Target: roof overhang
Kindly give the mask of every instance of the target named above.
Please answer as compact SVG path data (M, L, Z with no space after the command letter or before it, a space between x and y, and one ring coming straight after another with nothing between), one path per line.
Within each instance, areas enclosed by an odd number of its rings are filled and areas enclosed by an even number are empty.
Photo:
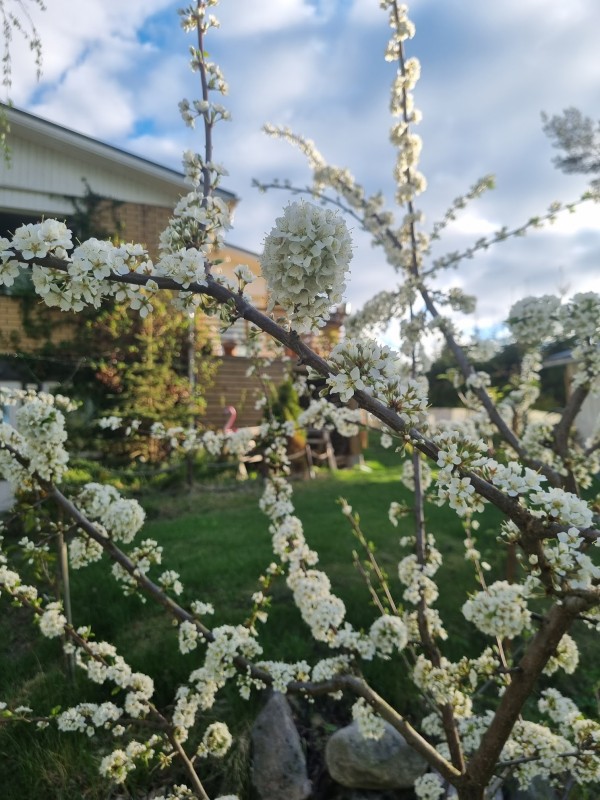
M115 165L120 169L135 173L142 179L154 181L181 194L186 194L191 190L183 173L169 168L90 137L46 120L19 109L0 104L0 112L5 113L10 126L11 134L52 149L63 154L73 154L74 150L88 161L110 163L113 169ZM235 205L239 199L235 194L218 188L217 193L226 203ZM10 147L10 133L8 140Z

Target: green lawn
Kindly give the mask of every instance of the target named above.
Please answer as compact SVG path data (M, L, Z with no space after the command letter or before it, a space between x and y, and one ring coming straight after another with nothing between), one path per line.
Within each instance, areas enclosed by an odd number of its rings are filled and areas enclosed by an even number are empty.
M196 599L213 602L218 609L214 624L243 622L249 611L251 594L258 589L257 578L272 560L267 522L257 506L261 488L257 479L241 483L201 485L190 491L154 493L142 500L150 518L141 535L157 539L164 546L163 568L179 571L185 587L183 602ZM400 468L393 453L376 448L368 453L367 470L340 471L334 475L321 473L316 480L294 483L296 511L304 523L307 541L320 555L320 564L330 576L334 590L346 602L349 620L358 627L370 625L376 614L361 576L352 568L352 551L357 545L335 499L343 495L360 515L364 533L374 542L381 565L387 570L396 600L402 600L395 566L404 553L398 546L398 537L411 532L411 517L401 520L399 528L393 528L386 517L391 500L411 502L410 494L399 483ZM91 624L97 638L111 640L134 667L154 677L158 704L171 704L173 687L200 664L201 651L183 656L176 652L176 629L161 610L131 597L125 599L103 563L73 574L75 625ZM112 797L109 786L97 777L96 760L84 736L35 730L20 723L0 730L0 783L2 800L33 798L52 800L100 799ZM82 701L110 699L108 688L92 686L79 675L73 687L65 677L58 642L32 637L24 611L9 609L4 600L0 631L6 645L0 656L0 699L28 705L41 712ZM476 589L475 579L464 558L461 526L451 512L429 505L428 528L435 534L445 559L439 574L442 595L438 604L451 636L444 650L451 659L475 652L483 642L459 612L467 591ZM282 577L273 584L273 607L262 637L266 659L317 658L328 651L321 645L311 643ZM224 778L215 772L208 785L215 791L239 791L248 797L246 759L249 726L261 699L243 702L230 691L215 709L216 718L227 719L239 740L224 769ZM419 703L405 676L401 660L370 665L365 671L381 693L411 717ZM483 515L477 544L494 567L492 579L504 578L504 551L497 541L499 518L492 509ZM578 671L576 696L592 705L599 676L598 648L586 637L588 665ZM129 784L130 797L146 797L140 787L160 785L162 774L139 774ZM336 711L326 701L318 709L322 730L327 732L329 722L344 721L348 706ZM304 710L308 722L315 709Z

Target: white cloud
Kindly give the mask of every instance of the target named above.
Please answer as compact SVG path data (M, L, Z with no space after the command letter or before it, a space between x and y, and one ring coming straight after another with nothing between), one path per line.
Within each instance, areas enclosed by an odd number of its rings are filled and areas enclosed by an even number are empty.
M456 220L450 223L447 227L448 232L473 237L478 237L487 236L498 230L501 226L485 218L474 212L467 211L459 214Z
M350 13L350 19L352 23L360 25L375 25L379 26L381 24L382 12L378 4L371 0L354 0Z
M43 54L43 67L42 86L52 84L82 59L90 47L110 48L116 39L136 42L136 33L147 18L172 4L172 0L99 0L88 0L81 2L74 0L45 0L46 11L42 12L36 7L31 7L31 16L41 38ZM18 46L19 36L15 35L15 46L12 53L14 63L12 96L17 104L26 100L27 95L35 89L35 69L28 48Z
M260 4L248 2L248 0L229 0L216 9L216 15L221 23L223 36L240 37L249 37L280 32L297 25L301 25L316 18L314 6L304 0L261 0Z
M498 188L467 208L449 228L441 252L462 247L505 224L517 225L542 212L555 199L573 200L584 186L583 178L563 176L551 167L552 150L541 129L540 110L554 113L571 104L592 115L596 114L600 67L597 51L600 5L594 0L507 0L502 4L468 0L441 4L418 0L409 11L417 24L417 36L406 47L422 60L422 79L416 90L416 104L424 111L422 165L430 186L421 203L429 223L442 217L448 205L485 173L496 172ZM270 140L259 131L265 121L287 124L312 139L334 164L348 167L367 188L393 197L393 151L387 139L387 93L395 69L381 58L389 32L386 15L374 0L320 4L308 0L228 0L215 10L223 25L206 46L230 82L231 94L224 102L232 111L234 121L215 130L215 158L231 171L224 185L242 197L230 239L243 246L257 248L287 199L283 192L259 196L250 186L251 178L289 177L303 186L310 178L303 157L287 145ZM179 169L179 152L186 147L202 148L200 133L186 130L178 120L177 103L182 96L197 97L197 78L186 65L187 41L179 30L173 0L50 0L40 30L45 46L46 78L37 94L28 52L19 52L14 97L17 104ZM593 281L598 243L594 206L576 216L561 218L553 229L493 249L460 267L467 290L480 295L479 324L502 320L508 305L522 294L556 291L562 271L575 292ZM355 308L378 289L393 287L398 277L385 265L382 251L370 249L367 236L355 230L355 263L349 296ZM173 8L171 28L166 15L151 19L153 13Z

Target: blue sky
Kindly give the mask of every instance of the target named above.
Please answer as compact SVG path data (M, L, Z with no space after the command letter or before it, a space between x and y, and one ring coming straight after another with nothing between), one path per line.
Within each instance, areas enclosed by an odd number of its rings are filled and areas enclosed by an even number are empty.
M600 4L595 0L511 0L498 3L479 0L417 0L409 9L418 31L407 52L420 58L423 73L414 97L424 117L418 131L424 141L421 167L430 185L421 202L429 226L442 215L450 202L486 173L496 174L497 189L472 205L450 230L440 251L457 249L503 225L514 226L543 211L554 200L572 200L585 188L585 178L560 174L551 164L553 152L541 129L540 111L555 113L572 104L595 117L600 107L600 59L598 55ZM381 189L392 203L394 154L387 140L390 123L387 107L394 68L382 58L388 35L387 19L376 0L223 0L215 10L223 26L207 40L207 49L221 66L231 87L225 102L234 118L216 129L215 156L231 173L223 185L241 196L230 241L256 251L287 198L282 192L259 196L251 186L251 179L288 178L305 186L310 176L301 156L284 143L270 141L260 130L264 122L285 124L314 140L331 163L348 167L370 192ZM201 149L200 135L183 127L176 107L181 97L197 97L196 77L187 67L187 47L193 41L178 28L177 3L161 0L46 0L47 12L35 16L44 46L44 75L38 85L25 47L15 51L12 99L18 107L178 169L183 148ZM509 304L525 294L542 294L566 285L570 293L599 288L599 209L596 205L542 233L496 247L444 277L445 284L456 283L479 298L478 312L470 323L486 329L503 319ZM354 231L356 250L348 297L356 308L378 289L394 287L396 277L360 232Z

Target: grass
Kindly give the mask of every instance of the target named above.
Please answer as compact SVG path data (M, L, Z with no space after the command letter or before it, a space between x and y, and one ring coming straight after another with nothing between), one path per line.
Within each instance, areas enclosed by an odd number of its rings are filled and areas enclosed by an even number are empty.
M267 521L256 506L262 488L257 480L240 483L199 484L193 491L155 491L143 498L149 519L142 536L156 538L164 548L164 568L179 571L186 589L184 603L195 598L212 602L219 609L214 624L243 622L250 608L250 596L258 589L257 578L272 560ZM400 468L393 453L376 448L368 453L367 472L359 469L320 474L317 480L295 483L295 505L310 545L320 553L320 565L330 576L334 591L346 602L349 620L358 627L370 625L376 614L361 576L352 568L352 551L357 545L335 499L342 495L359 512L364 533L375 545L378 559L389 575L394 596L400 601L402 589L395 575L397 561L403 554L398 545L398 536L411 533L411 519L404 519L397 530L388 523L387 512L391 500L411 502L410 494L399 485ZM72 574L75 625L91 624L97 638L112 641L133 667L154 677L158 705L173 703L173 688L200 664L201 652L184 656L176 652L176 629L160 609L131 596L125 599L103 563ZM37 732L22 723L0 728L0 782L2 799L43 798L47 800L103 800L117 796L97 775L97 758L85 738L77 734L58 735L53 729ZM0 619L0 634L8 645L0 655L0 698L45 712L58 705L64 707L85 700L110 700L108 688L91 685L79 675L72 686L65 676L58 642L32 636L26 611L18 610ZM436 536L445 559L439 575L441 600L437 604L452 635L444 650L450 659L479 652L484 642L459 613L467 592L477 588L472 572L465 565L461 525L449 511L428 505L427 526ZM293 660L326 656L329 650L311 641L281 577L273 586L273 608L261 637L265 658ZM250 723L260 705L259 697L245 703L231 690L218 703L212 718L227 719L239 742L225 766L210 775L208 786L215 793L237 791L249 798L247 759ZM417 714L418 700L400 661L371 664L365 671L378 690L409 717ZM600 653L593 637L585 636L583 646L587 664L574 680L567 677L560 688L591 710L600 678ZM504 578L504 553L496 540L500 517L490 508L482 516L477 546L494 566L493 579ZM162 785L164 774L136 772L128 785L129 797L145 797L144 787ZM324 727L346 720L348 705L340 712L324 701L318 708ZM307 726L313 712L304 709Z

